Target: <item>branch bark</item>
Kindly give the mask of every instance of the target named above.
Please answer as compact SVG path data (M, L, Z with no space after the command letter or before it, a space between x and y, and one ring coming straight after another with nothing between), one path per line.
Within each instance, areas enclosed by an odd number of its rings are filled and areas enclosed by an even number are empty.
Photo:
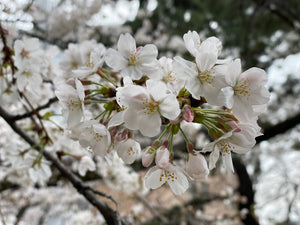
M300 112L292 117L289 118L275 125L271 126L265 127L263 133L265 134L262 136L260 136L256 138L257 143L259 143L265 140L267 140L271 138L276 136L276 135L284 133L290 129L300 124Z

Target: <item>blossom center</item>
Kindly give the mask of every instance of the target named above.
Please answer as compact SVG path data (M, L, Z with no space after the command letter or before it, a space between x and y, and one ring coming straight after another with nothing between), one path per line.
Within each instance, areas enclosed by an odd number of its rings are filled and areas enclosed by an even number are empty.
M29 51L27 51L24 49L22 49L21 54L22 58L28 58L29 56Z
M205 70L204 72L200 72L199 74L199 78L201 82L206 82L211 84L213 81L214 77L211 75L209 70Z
M164 178L165 182L165 183L170 182L174 182L176 179L177 181L177 177L174 172L170 172L169 170L163 170L161 174L159 180L160 178L160 183Z
M81 107L81 102L79 98L77 99L73 99L75 98L68 97L68 101L67 104L72 111L77 110L75 109L80 109Z
M142 101L143 107L142 109L144 110L144 114L146 114L150 115L156 111L157 111L158 103L154 101L150 101L147 99L143 99Z
M93 139L97 142L101 142L103 137L103 135L99 135L101 134L95 132L94 134L93 132Z
M132 147L129 147L127 151L128 156L129 155L133 155L135 153Z
M250 96L250 92L251 90L248 83L249 83L247 79L245 79L243 80L238 82L238 83L234 88L234 92L236 95L240 95L244 97L248 97Z
M130 55L129 60L129 64L132 65L136 64L139 59L139 54L136 52L131 52Z
M93 61L89 61L91 62L87 62L86 65L87 67L92 68L94 67L94 65Z
M171 70L170 73L169 71L167 75L163 77L163 81L168 82L172 82L176 81L176 77L175 79L173 72Z
M230 145L230 143L223 141L222 140L219 144L220 150L221 148L221 153L224 154L230 154L235 148L234 146Z

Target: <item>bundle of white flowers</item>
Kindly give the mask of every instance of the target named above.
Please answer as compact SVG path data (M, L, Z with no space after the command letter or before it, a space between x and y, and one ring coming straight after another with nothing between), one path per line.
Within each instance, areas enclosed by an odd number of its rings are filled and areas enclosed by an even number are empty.
M133 131L139 131L145 137L156 137L152 145L145 148L142 154L142 162L145 167L150 167L153 161L155 165L149 169L145 177L145 186L154 189L159 187L165 183L169 184L174 194L179 195L185 192L189 185L188 179L199 179L207 177L210 170L214 169L221 154L224 166L230 171L234 171L231 156L232 152L240 154L248 152L256 143L255 138L261 134L257 121L259 114L263 112L269 99L269 93L266 87L267 76L264 70L255 67L242 72L240 59L230 60L219 59L222 47L220 40L213 36L201 42L197 32L189 31L183 36L184 42L193 59L190 61L177 56L172 59L164 57L157 59L158 53L157 47L152 44L137 47L135 40L129 33L121 35L117 44L117 49L107 49L101 44L91 41L82 43L81 47L70 44L61 66L64 73L61 77L54 80L56 88L55 93L62 107L62 112L66 122L65 129L73 140L78 141L82 147L93 151L96 156L105 158L111 152L121 158L125 164L131 164L141 156L141 147L139 142L135 139ZM19 92L31 91L42 85L43 78L40 74L51 73L50 58L46 63L42 60L45 51L40 50L38 41L33 39L15 41L15 64L18 70L14 76ZM209 135L215 140L208 144L201 150L196 150L181 127L181 121L201 124L207 128ZM174 162L173 136L182 132L187 148L186 168L181 168ZM84 176L88 170L94 171L96 167L92 157L87 154L73 157L80 161L78 168L80 174ZM210 152L208 165L202 153ZM94 110L89 112L91 105L95 105ZM1 85L1 93L7 86ZM36 61L41 66L34 66Z
M134 140L132 131L139 130L143 136L152 137L157 137L153 144L145 149L142 155L143 165L147 167L151 165L154 158L155 164L147 173L145 177L146 187L155 189L165 183L169 184L173 192L177 195L184 193L188 187L188 181L187 176L192 179L199 179L207 176L215 166L220 154L227 169L233 171L231 153L247 153L256 143L255 138L261 134L257 122L258 116L263 110L269 99L269 93L266 87L267 75L261 68L251 68L242 73L240 59L230 60L218 59L222 48L220 40L215 37L211 37L201 42L198 34L194 31L188 31L183 38L187 49L193 57L194 61L189 61L177 56L172 59L164 57L157 59L158 51L155 45L150 44L143 46L137 47L134 38L128 33L120 36L116 49L102 50L99 55L99 48L95 48L87 65L74 71L73 82L68 81L69 88L59 88L58 95L65 110L70 113L65 114L69 127L73 132L73 138L78 139L83 146L89 145L95 153L102 156L114 150L127 164L133 163L140 153L140 144ZM196 151L183 131L180 126L181 120L202 124L208 129L208 133L215 140L200 151ZM185 171L174 163L173 136L179 132L183 133L187 146L187 163ZM85 125L83 104L103 104L103 110L92 121L88 122L89 127ZM96 73L100 79L98 84L89 78ZM208 166L202 152L210 152ZM83 84L86 96L82 96L83 91L78 82ZM218 110L209 106L221 106ZM73 97L78 93L76 99Z

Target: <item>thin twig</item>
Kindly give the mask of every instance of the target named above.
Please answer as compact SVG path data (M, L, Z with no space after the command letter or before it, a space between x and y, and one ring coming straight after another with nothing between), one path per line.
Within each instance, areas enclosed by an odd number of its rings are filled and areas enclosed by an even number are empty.
M49 98L48 102L43 105L40 106L36 108L32 111L30 111L26 113L20 115L16 115L11 118L11 119L15 121L27 118L33 116L35 114L34 111L38 112L39 111L43 109L47 108L52 104L58 101L57 97L54 97L50 99Z

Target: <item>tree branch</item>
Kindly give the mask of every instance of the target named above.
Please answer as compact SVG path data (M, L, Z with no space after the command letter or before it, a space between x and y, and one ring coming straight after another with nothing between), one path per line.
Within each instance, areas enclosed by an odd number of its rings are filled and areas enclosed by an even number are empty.
M118 210L115 211L109 207L106 203L103 202L98 199L94 189L92 192L92 188L83 184L79 177L77 176L53 155L46 151L43 151L43 155L47 160L51 161L54 166L59 170L62 175L70 181L76 190L86 198L92 205L96 207L106 220L107 224L118 225L126 225L130 223L119 216ZM10 126L14 131L18 134L29 144L36 150L39 151L41 150L41 146L37 144L35 140L30 137L26 132L17 125L15 120L12 120L13 116L8 113L0 106L0 115Z
M16 115L11 117L11 120L15 121L27 118L28 117L30 117L34 115L35 113L34 111L38 112L39 111L48 107L52 104L58 101L57 97L52 97L54 98L49 99L48 102L43 105L42 105L38 107L33 111L28 112L20 115Z
M289 118L275 125L271 126L265 127L263 131L264 135L256 138L257 143L259 143L265 140L267 140L271 138L276 136L276 135L284 133L290 129L300 124L300 112L292 117Z

